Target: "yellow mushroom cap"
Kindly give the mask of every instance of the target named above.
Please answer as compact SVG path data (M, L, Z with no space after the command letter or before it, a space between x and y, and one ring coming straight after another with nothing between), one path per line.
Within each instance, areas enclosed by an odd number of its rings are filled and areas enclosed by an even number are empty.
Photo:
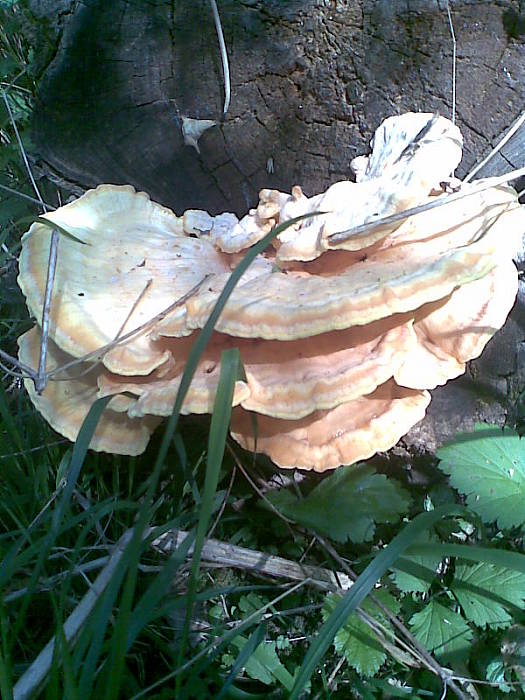
M445 206L413 216L389 237L360 253L333 252L348 261L348 266L330 265L328 253L312 263L312 272L306 264L301 271L290 270L262 273L240 281L225 307L216 326L218 331L239 337L261 337L266 339L289 340L311 336L356 325L364 325L397 313L412 311L426 303L444 298L458 287L486 275L501 260L512 256L525 229L525 209L518 204L515 191L507 187L494 187ZM180 316L173 323L169 315L155 327L157 335L176 336L204 325L224 284L220 278L213 279L186 302L185 328L180 325Z
M181 220L169 210L150 201L149 197L127 186L102 185L73 202L45 215L50 222L54 221L86 245L61 234L59 239L57 263L50 317L50 337L65 351L75 357L81 357L114 341L117 337L142 326L179 299L208 274L231 272L226 256L217 252L210 243L185 236ZM42 312L51 235L51 228L36 222L23 237L18 280L31 311L40 322ZM153 349L147 333L124 344L119 345L104 355L103 362L111 371L127 374L146 374L167 361L168 356ZM172 313L172 319L185 312L183 306Z
M465 372L465 363L479 356L487 343L504 323L514 303L518 288L518 273L511 259L501 263L487 275L458 289L447 299L416 311L414 330L417 340L407 352L403 363L394 372L394 378L400 385L417 389L432 389Z
M125 454L142 452L160 416L170 414L197 330L203 327L244 250L261 239L276 224L319 209L324 214L297 223L281 233L245 272L221 313L209 345L200 360L182 409L186 413L212 412L223 350L238 346L246 375L234 384L232 436L243 446L266 453L277 465L322 471L364 459L395 444L424 415L431 389L464 372L466 362L479 355L494 332L503 325L517 292L517 273L511 259L520 246L525 228L525 211L511 187L494 185L481 192L478 184L459 184L466 197L448 202L437 186L457 165L461 152L461 134L448 120L428 114L408 114L386 120L376 132L371 155L356 162L357 182L336 182L326 192L308 199L297 185L290 195L262 189L259 205L240 221L232 213L212 216L201 210L189 210L180 217L127 186L103 185L45 217L74 236L59 235L57 270L50 316L49 365L53 368L90 353L89 361L68 369L39 396L28 379L26 383L32 402L57 431L74 440L91 405L99 396L112 396L91 445L95 449ZM32 313L41 320L51 235L51 228L36 222L23 238L19 280ZM353 228L420 203L436 203L442 197L445 204L395 223L357 231ZM21 362L37 365L40 331L34 329L19 339ZM257 417L257 442L252 433L253 417Z
M386 119L376 131L372 144L372 154L361 166L362 171L358 182L342 181L331 186L326 192L308 199L297 185L289 196L276 190L261 190L259 206L230 229L224 229L213 240L222 251L237 252L256 243L275 225L310 212L324 212L321 216L305 219L279 234L276 240L277 262L313 260L329 248L327 236L340 231L352 228L421 203L435 186L450 176L461 160L463 138L458 128L447 119L428 113L408 113ZM357 250L371 245L399 226L395 224L374 229L366 234L351 236L337 247L348 250Z
M331 332L314 338L283 342L236 338L215 332L198 365L183 407L184 412L200 413L212 411L219 379L221 354L223 350L235 347L239 349L246 376L245 380L236 382L233 404L264 414L287 419L296 419L320 409L327 409L371 392L390 378L416 340L411 317L400 316L387 319L363 327ZM130 416L155 415L167 415L171 413L182 375L194 338L190 337L159 341L169 352L174 361L168 370L161 369L149 377L120 377L104 372L99 375L100 395L112 395L118 392L129 392L139 398L129 409Z
M70 440L75 441L81 426L90 408L97 398L96 369L85 363L79 364L60 373L50 381L41 395L36 392L32 380L26 379L24 383L31 400L35 407L55 430ZM130 405L130 398L119 396L117 402L110 402L114 410L108 407L102 415L89 447L94 450L127 455L138 455L144 451L152 433L159 422L158 418L151 417L141 420L133 420L126 413ZM18 338L20 361L30 367L38 366L41 336L39 329L35 327ZM70 362L73 358L60 350L50 339L48 345L48 371Z
M288 421L254 414L239 408L234 409L231 431L232 436L243 448L268 455L272 461L282 468L299 468L321 472L368 458L377 452L389 449L414 425L423 418L430 399L429 393L399 387L391 380L370 394L346 403L328 411L319 411L299 420ZM255 415L257 439L253 438L253 419Z

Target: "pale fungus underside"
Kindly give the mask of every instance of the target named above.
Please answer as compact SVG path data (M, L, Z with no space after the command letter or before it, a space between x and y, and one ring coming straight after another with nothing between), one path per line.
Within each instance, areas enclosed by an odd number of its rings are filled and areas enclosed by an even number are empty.
M361 229L365 225L411 207L446 197L444 185L461 159L462 136L456 126L439 116L411 113L387 119L376 132L371 156L353 161L357 182L338 182L320 195L308 199L297 185L290 195L263 189L258 207L239 220L229 213L216 216L190 209L180 217L127 186L102 185L45 217L73 235L60 237L50 321L48 370L90 355L88 360L56 374L41 396L25 381L34 405L55 429L73 441L94 399L112 395L90 447L119 454L139 454L162 416L170 415L190 349L240 258L276 225L307 213L323 213L297 222L281 233L247 270L229 298L195 374L183 406L183 413L211 413L218 384L221 352L237 346L246 374L235 385L231 434L245 448L265 453L278 465L322 471L363 459L393 446L425 413L432 389L465 372L465 362L477 356L508 315L517 293L517 272L512 260L525 231L525 211L512 187L496 186L397 222ZM51 228L35 222L23 238L19 282L35 319L42 318ZM37 366L41 331L36 327L19 338L21 362ZM257 442L253 436L253 413L257 414ZM474 185L458 183L468 193Z

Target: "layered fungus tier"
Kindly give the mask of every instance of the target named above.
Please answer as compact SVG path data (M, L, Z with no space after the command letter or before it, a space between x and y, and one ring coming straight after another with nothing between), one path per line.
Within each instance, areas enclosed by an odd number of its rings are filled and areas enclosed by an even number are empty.
M37 325L19 339L20 360L27 368L38 367L48 262L53 226L59 230L58 257L49 316L47 387L39 394L29 378L25 383L33 403L54 429L74 441L94 400L111 397L91 444L92 449L124 454L141 454L162 417L171 413L191 349L235 269L248 251L262 247L233 290L217 320L211 339L199 361L183 405L182 413L210 413L213 409L223 351L238 347L245 374L234 386L231 436L244 448L267 454L278 466L322 471L361 460L394 446L424 415L433 389L460 375L505 321L517 294L518 276L512 260L525 233L525 212L512 188L483 181L465 184L451 177L461 158L462 134L449 120L432 114L411 113L387 119L375 132L371 155L351 162L356 180L335 183L324 193L308 198L297 185L290 194L262 189L258 206L240 220L230 212L217 216L191 209L178 216L128 186L102 185L46 216L49 224L35 223L23 237L19 281Z

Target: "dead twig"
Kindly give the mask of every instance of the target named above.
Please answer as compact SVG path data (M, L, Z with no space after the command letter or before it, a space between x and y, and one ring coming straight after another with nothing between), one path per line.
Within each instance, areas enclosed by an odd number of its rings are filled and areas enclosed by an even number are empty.
M214 19L220 49L222 65L223 69L224 81L225 97L223 111L223 116L225 116L229 107L231 91L230 84L230 75L228 57L221 23L216 0L210 0L210 3Z
M451 13L450 4L449 0L446 0L446 7L453 49L452 62L452 101L451 120L454 125L456 121L456 78L457 56L457 46L454 28Z
M382 217L374 221L365 223L355 227L329 235L328 240L329 244L338 244L345 241L353 236L364 234L383 226L398 223L410 217L457 201L477 194L493 187L510 182L519 178L525 176L525 166L500 176L488 178L481 180L475 184L467 191L460 190L451 194L440 197L433 201L428 202L388 216Z
M508 131L497 144L482 161L479 162L466 176L463 181L465 183L470 181L503 147L520 129L525 123L525 111L523 111L521 115L517 118ZM521 192L518 196L521 196Z

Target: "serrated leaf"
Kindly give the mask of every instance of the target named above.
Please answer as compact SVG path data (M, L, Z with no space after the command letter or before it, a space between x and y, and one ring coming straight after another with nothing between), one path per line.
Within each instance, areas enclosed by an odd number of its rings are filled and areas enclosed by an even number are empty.
M294 686L288 700L298 700L316 668L320 663L334 639L340 627L344 625L350 615L362 604L373 588L386 572L417 538L419 533L436 525L440 519L453 513L463 513L464 507L456 506L442 506L430 512L419 513L412 521L404 525L398 533L387 546L380 550L360 574L352 586L343 596L332 613L320 628L318 635L314 638L305 655L295 679Z
M387 655L377 636L372 632L370 628L356 613L352 613L345 624L339 629L334 639L334 647L339 654L344 655L349 665L362 675L369 677L375 675L386 659ZM400 609L400 603L383 588L374 592L374 597L396 616ZM391 624L379 608L373 604L370 600L366 600L361 607L362 610L386 627L391 630ZM334 594L330 594L326 597L322 612L325 621L333 611L340 598Z
M303 499L298 499L288 491L277 492L265 495L267 499L286 516L318 532L326 535L339 542L344 542L349 539L357 543L371 540L375 531L375 523L395 522L409 510L410 498L403 488L393 480L381 474L377 474L371 466L360 466L342 467L326 478Z
M257 647L246 663L245 668L246 674L251 678L259 681L266 685L272 685L277 679L286 690L290 691L293 686L294 681L292 676L281 662L276 652L276 647L275 642L264 642ZM244 637L239 635L231 642L240 652L248 640Z
M486 522L497 521L499 528L508 528L522 525L525 521L525 444L515 431L508 429L503 430L485 425L477 425L474 433L458 435L452 443L439 449L436 454L440 459L439 468L450 476L450 482L458 491L467 496L467 505Z
M505 666L503 662L501 659L496 659L489 663L486 669L486 680L493 684L497 684L499 689L500 690L505 693L510 693L512 689L505 681Z
M239 606L240 610L244 613L244 617L249 615L263 607L265 603L261 597L254 593L250 592L239 599Z
M460 564L456 566L454 578L450 588L461 607L466 618L478 626L483 627L489 624L491 628L501 628L509 626L512 621L512 616L505 610L504 601L523 609L525 596L525 575L521 573L482 562L475 565ZM499 601L494 598L503 599Z
M439 659L457 660L468 656L470 645L473 635L472 631L461 615L435 601L431 600L422 611L414 614L409 622L413 634L429 651L434 653Z
M404 571L394 566L391 578L402 593L410 593L414 592L421 593L427 593L430 587L431 581L414 573ZM421 567L429 571L429 575L436 570L442 558L438 555L415 555L405 554L402 558L403 563L406 561L416 567ZM429 544L437 542L437 538L425 532L416 540L415 544Z

